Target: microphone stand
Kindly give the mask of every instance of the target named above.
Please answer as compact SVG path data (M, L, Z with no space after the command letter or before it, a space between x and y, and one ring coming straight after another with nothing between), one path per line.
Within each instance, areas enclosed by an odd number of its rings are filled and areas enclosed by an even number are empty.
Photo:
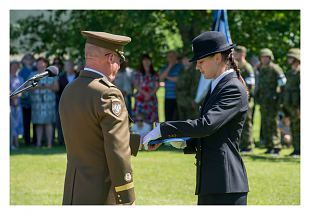
M30 79L25 82L19 87L11 94L10 93L10 98L16 95L29 89L32 88L36 87L38 84L39 80L33 79L32 78ZM29 86L25 87L24 86L28 83L31 82ZM23 86L24 88L22 88Z

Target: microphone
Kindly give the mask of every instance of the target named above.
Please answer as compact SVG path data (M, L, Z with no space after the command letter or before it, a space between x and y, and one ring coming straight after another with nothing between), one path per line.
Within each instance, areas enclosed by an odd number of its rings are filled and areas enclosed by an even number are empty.
M58 76L59 72L59 71L58 67L54 66L50 66L46 68L44 72L36 75L32 77L25 82L20 86L11 94L10 93L10 98L16 95L29 89L37 86L39 81L43 78L48 76L49 77ZM27 85L30 81L31 83L31 84L27 86Z
M46 77L53 77L58 75L59 74L59 70L58 67L54 66L50 66L46 68L44 72L36 75L29 79L31 81L38 81L43 78Z

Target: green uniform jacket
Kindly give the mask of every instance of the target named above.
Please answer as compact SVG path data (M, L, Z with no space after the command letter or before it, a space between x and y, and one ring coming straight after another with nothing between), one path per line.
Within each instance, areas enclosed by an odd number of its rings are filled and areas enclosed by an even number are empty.
M287 78L287 82L284 89L283 98L283 105L292 108L299 108L300 106L300 71L296 71L290 70L286 73Z
M251 65L247 61L244 63L240 62L238 65L241 72L241 74L245 81L247 85L248 89L250 93L251 98L252 97L254 93L254 89L255 81L254 71Z
M67 152L67 167L64 187L63 204L67 205L72 204L85 205L118 204L131 203L135 201L135 197L131 163L131 151L129 143L130 138L128 116L123 97L120 91L104 77L92 72L86 71L81 71L79 77L65 88L60 100L59 109L61 121Z
M200 72L196 71L194 64L187 69L183 69L181 73L179 75L178 80L176 84L176 90L177 102L179 110L179 114L182 120L198 117L199 113L198 109L194 110L192 106L192 101L194 101L197 90L198 84L200 77Z
M259 68L259 78L257 95L257 99L260 104L268 104L276 102L278 102L279 96L279 92L277 92L277 87L279 86L278 81L282 79L283 77L285 78L282 68L278 65L272 62L268 65L264 65Z

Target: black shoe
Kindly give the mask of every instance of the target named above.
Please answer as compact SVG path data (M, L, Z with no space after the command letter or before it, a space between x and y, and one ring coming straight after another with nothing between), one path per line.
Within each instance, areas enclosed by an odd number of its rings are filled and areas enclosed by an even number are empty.
M272 149L270 148L268 148L266 152L263 154L271 154Z
M273 149L273 153L271 154L275 155L279 155L279 152L282 150L278 148L274 148L276 149Z
M266 154L275 155L279 155L279 153L281 149L275 148L273 149L269 149L264 153Z
M251 153L254 151L250 148L243 148L239 150L241 151L239 152L244 153Z
M299 150L295 150L289 155L295 157L297 156L300 156L300 151Z

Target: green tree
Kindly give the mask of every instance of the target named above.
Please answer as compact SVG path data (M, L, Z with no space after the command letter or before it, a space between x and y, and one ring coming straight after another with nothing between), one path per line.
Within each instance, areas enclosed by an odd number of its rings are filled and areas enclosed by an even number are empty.
M83 58L85 39L81 36L80 31L84 30L112 32L116 34L121 34L131 36L133 41L126 46L126 54L132 67L138 67L140 57L142 53L148 53L152 56L155 67L158 71L165 62L165 53L169 50L173 49L181 53L191 53L191 40L203 31L211 30L212 20L212 10L142 10L74 10L70 11L58 10L56 11L49 11L47 15L43 15L35 17L31 16L20 20L16 23L10 25L11 54L17 54L21 50L25 50L38 54L43 54L47 57L54 56L78 58ZM286 53L290 47L300 47L300 11L296 10L286 11L236 10L228 11L230 29L233 42L238 44L245 45L249 50L249 55L257 55L261 48L267 47L272 49L278 63L284 64Z
M246 46L248 48L249 56L254 55L258 56L261 48L270 48L273 52L275 57L275 61L281 65L285 65L287 51L293 47L300 47L300 11L294 10L289 11L287 10L246 10L244 11L237 10L228 12L229 23L231 35L235 43Z

